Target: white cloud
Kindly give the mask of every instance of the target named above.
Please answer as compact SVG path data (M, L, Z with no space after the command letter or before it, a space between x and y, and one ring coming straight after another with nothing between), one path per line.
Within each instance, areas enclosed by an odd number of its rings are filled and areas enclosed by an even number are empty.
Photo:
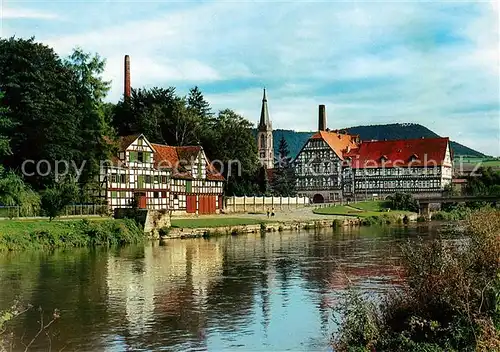
M109 21L97 21L102 25L96 26L87 18L89 31L79 31L66 35L55 32L34 33L38 39L48 43L64 56L77 44L88 51L97 52L108 59L106 77L114 81L110 100L117 100L123 92L123 55L131 55L132 87L157 85L164 86L192 84L223 83L254 82L254 86L267 86L274 128L316 129L317 104L327 104L331 128L356 125L396 122L418 122L459 141L470 141L470 146L498 154L498 128L479 133L484 126L494 125L499 101L499 45L498 2L475 3L361 2L357 3L321 2L280 2L265 4L258 2L226 2L194 3L174 8L168 3L148 13L141 4L127 3L128 11L141 10L141 18L123 20L108 10ZM206 93L214 108L232 108L256 122L260 112L261 88L233 88L220 94ZM104 27L101 23L114 23Z
M31 19L52 20L57 19L60 17L53 13L46 12L42 10L29 9L25 8L9 8L4 5L0 4L0 20L21 19Z

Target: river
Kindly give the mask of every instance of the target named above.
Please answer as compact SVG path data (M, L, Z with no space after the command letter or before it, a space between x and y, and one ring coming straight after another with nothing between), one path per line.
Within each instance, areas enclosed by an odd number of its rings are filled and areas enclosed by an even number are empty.
M0 310L9 307L16 298L43 309L46 323L55 307L59 309L61 318L50 328L48 335L42 333L33 346L34 350L95 351L157 350L179 351L204 350L214 351L328 350L330 336L335 323L332 317L332 309L338 293L346 288L349 281L365 292L376 295L401 284L400 244L419 235L429 236L439 229L435 226L426 224L407 227L368 227L313 231L254 234L204 239L173 240L112 250L98 249L77 249L40 252L3 253L0 258ZM40 313L34 309L14 320L12 327L16 337L14 350L24 350L22 343L28 343L38 330Z

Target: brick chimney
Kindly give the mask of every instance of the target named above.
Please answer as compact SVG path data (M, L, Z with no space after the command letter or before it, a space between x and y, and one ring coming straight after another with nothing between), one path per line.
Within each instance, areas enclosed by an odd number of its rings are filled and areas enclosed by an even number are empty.
M319 105L318 127L318 130L321 131L325 131L326 129L326 109L325 105Z
M129 55L125 55L124 62L124 97L126 98L130 98L131 94L130 72L130 60Z

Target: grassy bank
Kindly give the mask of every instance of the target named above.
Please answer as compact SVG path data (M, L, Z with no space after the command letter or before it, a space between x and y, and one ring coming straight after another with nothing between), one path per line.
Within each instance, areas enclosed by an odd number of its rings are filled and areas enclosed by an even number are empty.
M7 250L40 249L63 247L75 247L96 246L101 245L108 246L139 242L143 240L144 236L143 230L133 221L125 219L123 220L97 219L95 220L61 220L57 221L39 220L8 220L0 221L0 251Z
M383 216L381 217L397 218L403 215L411 214L410 212L404 211L394 210L390 210L385 207L385 202L381 201L366 201L362 202L359 202L348 205L343 205L333 206L322 208L318 208L313 210L314 213L324 215L331 215L352 216L362 218L378 217Z
M267 221L259 219L238 218L224 217L218 217L216 218L204 218L182 219L172 219L171 223L173 228L207 228L229 226L233 226L256 225Z

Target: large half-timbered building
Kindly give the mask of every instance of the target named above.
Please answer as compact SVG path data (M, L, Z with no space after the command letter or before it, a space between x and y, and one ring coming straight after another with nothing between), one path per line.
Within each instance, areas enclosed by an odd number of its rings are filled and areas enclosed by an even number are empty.
M176 147L150 143L142 134L120 137L118 143L118 153L112 160L101 167L100 179L101 187L101 195L107 202L111 209L134 207L161 210L168 210L174 214L191 213L205 214L218 212L222 208L223 202L222 198L224 178L213 167L208 160L201 146L190 146Z
M324 105L320 105L318 131L305 144L294 161L297 183L298 196L307 196L317 203L359 199L375 196L384 196L397 192L412 193L417 196L441 193L452 180L452 154L448 138L426 138L407 140L377 141L361 141L358 135L352 135L344 131L331 131L326 128L326 114Z

